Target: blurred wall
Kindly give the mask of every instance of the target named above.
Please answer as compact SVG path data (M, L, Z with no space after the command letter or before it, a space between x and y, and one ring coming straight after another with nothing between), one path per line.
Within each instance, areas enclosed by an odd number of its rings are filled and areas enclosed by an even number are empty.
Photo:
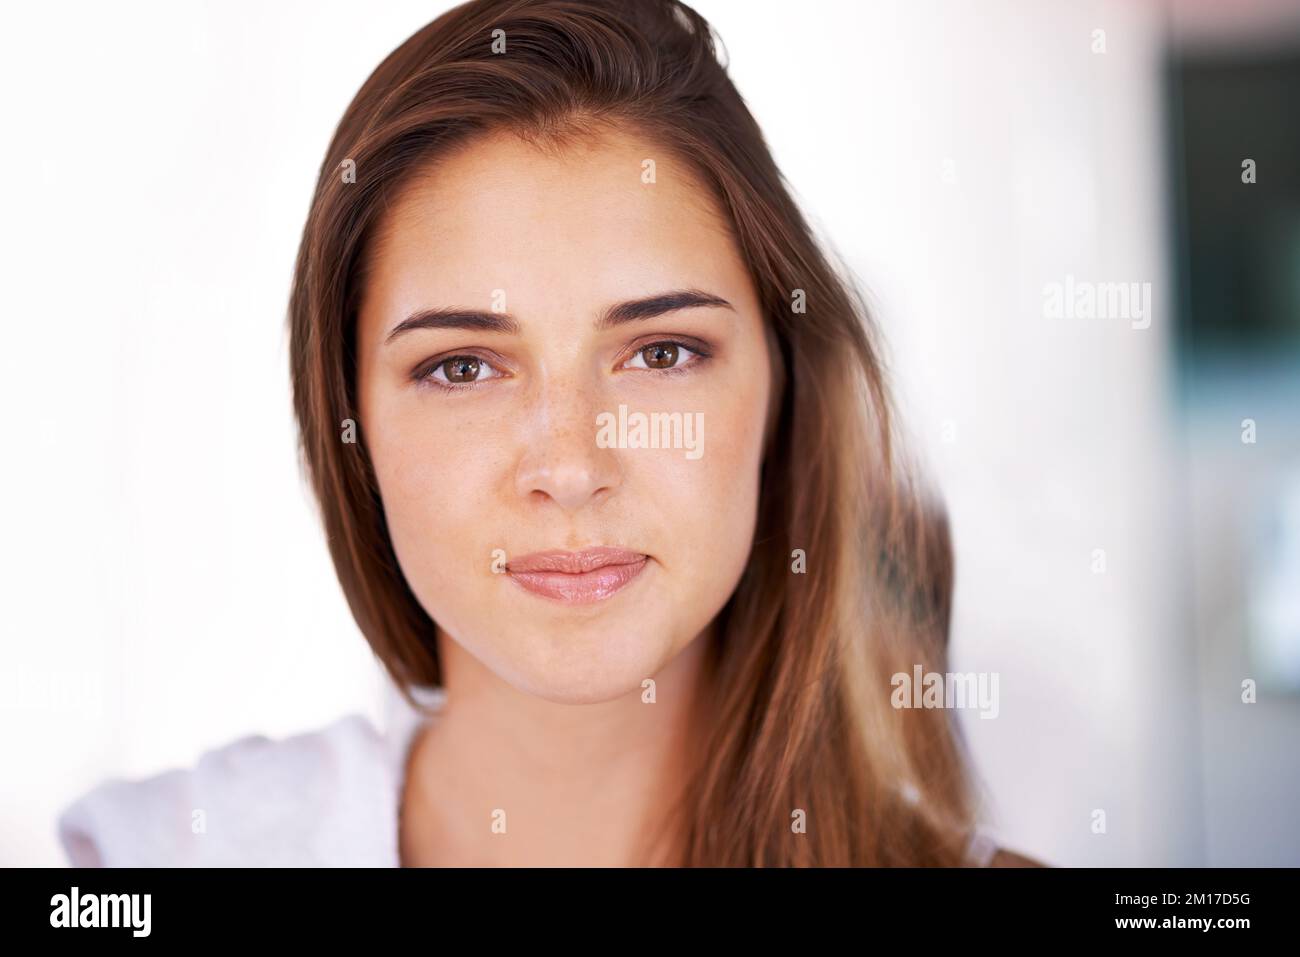
M794 79L761 64L766 50L736 43L737 80L757 107L788 175L876 298L908 419L951 509L958 554L953 670L998 672L1002 707L996 720L961 711L962 723L989 789L989 813L1004 842L1061 864L1195 863L1202 860L1192 648L1177 601L1181 585L1167 351L1171 302L1164 253L1159 56L1163 30L1159 7L1140 4L906 4L857 6L823 22L788 22L782 46L794 56L822 46L839 54L810 57ZM1151 283L1152 317L1145 329L1126 319L1047 318L1044 286L1078 281ZM837 122L827 123L808 90L836 90Z

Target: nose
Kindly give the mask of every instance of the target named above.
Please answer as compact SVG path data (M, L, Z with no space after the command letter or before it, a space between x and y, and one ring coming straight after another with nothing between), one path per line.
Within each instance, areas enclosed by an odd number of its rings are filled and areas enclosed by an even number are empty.
M523 432L522 447L516 470L516 491L524 499L553 502L568 512L605 500L621 483L622 477L617 450L599 447L597 439L598 400L569 384L554 383L531 398L529 412L520 419Z

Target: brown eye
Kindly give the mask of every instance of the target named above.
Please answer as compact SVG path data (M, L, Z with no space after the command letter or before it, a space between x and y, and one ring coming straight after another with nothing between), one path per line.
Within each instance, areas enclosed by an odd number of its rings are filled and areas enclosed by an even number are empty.
M489 381L503 377L503 373L487 360L471 354L461 354L433 360L431 366L425 365L413 370L412 377L420 384L431 384L444 390L469 392Z
M639 351L647 368L661 369L673 367L677 363L678 355L678 348L674 343L664 342L649 345Z
M440 367L446 380L453 383L463 383L477 381L480 369L480 361L474 356L455 356L444 361Z

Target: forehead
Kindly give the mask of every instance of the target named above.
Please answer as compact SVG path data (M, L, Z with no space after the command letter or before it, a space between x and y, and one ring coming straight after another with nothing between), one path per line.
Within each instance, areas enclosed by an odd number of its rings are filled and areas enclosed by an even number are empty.
M584 311L645 287L647 292L695 284L744 283L744 270L728 226L715 200L686 165L648 140L624 131L610 131L573 141L560 152L542 151L507 131L483 135L419 171L380 220L371 249L363 312L389 317L433 305L476 305L486 303L497 289L505 290L508 310L526 316L528 304ZM654 161L654 182L645 182L646 159Z

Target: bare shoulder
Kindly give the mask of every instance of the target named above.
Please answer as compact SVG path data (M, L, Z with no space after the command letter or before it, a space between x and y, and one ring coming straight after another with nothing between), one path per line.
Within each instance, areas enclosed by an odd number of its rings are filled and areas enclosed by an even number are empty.
M989 863L989 867L1045 867L1050 866L1006 848L998 848Z

